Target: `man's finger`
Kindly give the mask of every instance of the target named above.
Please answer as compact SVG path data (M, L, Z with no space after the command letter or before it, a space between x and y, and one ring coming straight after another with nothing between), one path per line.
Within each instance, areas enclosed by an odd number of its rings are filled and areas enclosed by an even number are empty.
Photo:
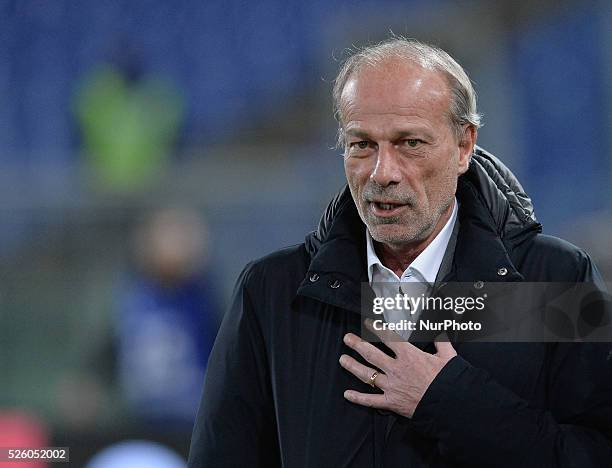
M351 333L347 333L344 337L344 343L351 348L360 354L364 359L378 368L386 371L393 365L394 359L371 344L363 340L359 337Z
M373 374L378 371L360 363L350 356L344 354L340 357L339 361L342 367L354 375L365 383L370 384L370 380ZM376 388L377 387L384 390L387 382L387 377L383 372L378 372L375 381Z
M392 410L388 406L388 402L384 394L376 393L378 394L368 394L362 393L352 390L346 390L344 393L344 397L349 401L363 406L376 408L381 409Z
M383 343L392 350L393 350L396 356L405 355L410 355L414 353L425 353L423 351L411 343L402 339L396 332L389 330L374 330L371 319L366 319L366 325L373 333L377 334Z
M383 343L397 354L401 347L403 343L406 343L399 334L391 330L377 330L373 325L373 321L370 319L366 319L365 324L366 328L376 335Z

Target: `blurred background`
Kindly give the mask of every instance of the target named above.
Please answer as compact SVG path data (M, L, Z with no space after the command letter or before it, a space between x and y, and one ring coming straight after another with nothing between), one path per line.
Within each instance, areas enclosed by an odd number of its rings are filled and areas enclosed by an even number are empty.
M478 143L501 158L517 174L533 200L545 232L566 238L590 252L609 282L612 278L612 2L576 1L312 0L308 2L271 0L97 1L0 0L0 446L70 445L73 466L106 467L137 466L132 459L143 451L154 456L145 466L175 467L184 464L208 353L237 275L245 263L277 248L300 242L316 225L320 212L343 183L342 157L336 148L330 91L338 63L348 47L384 39L392 32L435 43L449 51L467 70L474 81L485 122Z

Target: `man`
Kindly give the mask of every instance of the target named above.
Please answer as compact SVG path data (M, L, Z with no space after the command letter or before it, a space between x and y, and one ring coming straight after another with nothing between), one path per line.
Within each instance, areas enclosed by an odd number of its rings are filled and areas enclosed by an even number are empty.
M411 40L393 39L354 54L339 72L334 92L348 185L330 204L317 229L304 243L272 254L247 266L238 280L230 311L226 314L210 359L202 401L192 440L190 466L309 467L544 466L591 467L612 465L612 351L609 345L558 343L412 343L391 338L390 332L379 333L386 346L366 342L361 336L361 283L426 281L499 282L522 281L601 282L589 256L562 240L542 235L530 202L513 175L494 157L475 146L479 121L473 88L463 69L444 51Z

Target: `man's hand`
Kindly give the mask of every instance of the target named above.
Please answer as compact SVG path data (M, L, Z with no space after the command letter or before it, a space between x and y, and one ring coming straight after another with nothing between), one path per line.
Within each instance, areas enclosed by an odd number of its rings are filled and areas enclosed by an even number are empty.
M360 405L392 411L406 417L411 417L428 387L441 370L457 353L450 342L435 342L437 353L433 355L422 351L410 343L398 340L398 335L391 331L375 331L368 320L367 327L378 335L385 344L395 353L397 357L393 358L366 341L351 333L344 335L344 343L357 352L367 361L381 370L375 378L375 386L382 390L382 394L361 393L354 390L346 390L343 395L347 400ZM339 361L343 367L365 383L369 383L376 369L363 365L350 356L343 354Z

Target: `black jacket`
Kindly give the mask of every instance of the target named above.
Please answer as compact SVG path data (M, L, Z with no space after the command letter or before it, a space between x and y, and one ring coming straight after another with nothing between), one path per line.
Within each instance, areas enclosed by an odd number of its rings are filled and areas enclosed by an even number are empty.
M225 316L209 361L201 405L193 434L189 467L342 467L517 466L612 467L612 347L608 344L548 343L455 343L458 355L446 365L427 390L412 419L352 404L342 397L346 388L366 392L372 389L341 368L337 360L343 352L359 357L341 341L346 332L360 332L360 282L367 281L365 230L347 188L330 203L317 231L309 235L303 244L283 249L248 265L238 279L231 308ZM602 281L589 257L570 243L542 234L529 199L512 174L493 156L477 148L468 172L459 178L460 225L452 268L447 281ZM499 268L508 268L505 276L498 275Z

